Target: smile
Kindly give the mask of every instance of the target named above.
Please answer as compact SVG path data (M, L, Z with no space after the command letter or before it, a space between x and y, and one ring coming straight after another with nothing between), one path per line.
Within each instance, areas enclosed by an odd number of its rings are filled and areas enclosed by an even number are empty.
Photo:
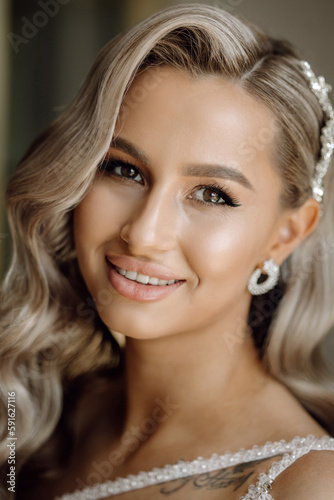
M166 280L160 279L156 277L147 276L137 272L124 269L114 265L115 270L122 276L132 281L142 284L147 285L147 284L155 286L161 286L172 285L178 282L180 280Z
M142 302L154 302L162 300L173 294L187 281L181 279L166 267L152 263L139 261L130 257L117 255L119 256L106 256L107 270L109 281L113 288L122 296L135 301Z

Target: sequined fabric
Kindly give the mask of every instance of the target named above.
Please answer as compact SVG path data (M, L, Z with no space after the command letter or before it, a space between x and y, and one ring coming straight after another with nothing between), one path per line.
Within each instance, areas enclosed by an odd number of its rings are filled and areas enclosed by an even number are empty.
M278 455L284 455L281 460L274 463L267 474L260 474L257 483L249 488L247 494L238 500L274 500L270 493L272 483L281 473L303 455L315 450L327 450L334 451L334 439L327 436L316 438L311 435L304 438L297 437L289 442L283 440L273 443L269 442L262 446L256 446L248 450L241 449L238 453L226 453L222 455L213 454L208 460L200 457L191 462L180 461L173 465L166 465L162 468L155 468L150 471L136 474L99 484L58 497L54 500L100 500L115 495L182 478L213 471L265 458L269 458Z

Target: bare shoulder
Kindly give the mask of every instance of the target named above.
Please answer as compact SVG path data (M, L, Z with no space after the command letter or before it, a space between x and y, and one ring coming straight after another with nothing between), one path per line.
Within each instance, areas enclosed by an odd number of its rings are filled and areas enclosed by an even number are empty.
M334 451L312 451L300 458L283 472L274 482L271 494L275 500L295 500L299 499L308 500L313 500L318 497L324 500L334 500Z

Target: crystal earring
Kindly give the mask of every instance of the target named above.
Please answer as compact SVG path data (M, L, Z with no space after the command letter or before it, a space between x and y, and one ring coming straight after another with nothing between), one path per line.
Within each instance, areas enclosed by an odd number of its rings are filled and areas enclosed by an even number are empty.
M249 292L253 295L259 295L264 294L274 288L277 283L279 279L280 271L279 266L275 263L273 259L270 259L265 261L263 265L263 269L267 274L267 279L261 283L257 283L262 273L262 269L258 268L253 272L248 282L248 288Z

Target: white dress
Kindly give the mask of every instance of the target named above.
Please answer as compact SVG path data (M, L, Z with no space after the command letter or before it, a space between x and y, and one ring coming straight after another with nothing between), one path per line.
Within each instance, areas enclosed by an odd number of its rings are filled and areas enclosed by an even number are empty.
M310 435L304 438L297 437L288 442L283 440L272 443L268 442L263 447L255 446L247 451L243 449L236 453L226 453L222 455L213 455L208 460L200 457L191 462L180 461L173 465L166 465L162 468L155 468L148 472L143 472L92 486L56 498L55 500L101 500L111 496L182 478L210 472L237 465L281 455L280 460L274 463L266 474L262 473L258 476L256 484L249 487L247 494L243 496L238 500L274 500L270 493L273 481L286 469L298 459L311 451L334 451L334 439L327 436L319 438Z

